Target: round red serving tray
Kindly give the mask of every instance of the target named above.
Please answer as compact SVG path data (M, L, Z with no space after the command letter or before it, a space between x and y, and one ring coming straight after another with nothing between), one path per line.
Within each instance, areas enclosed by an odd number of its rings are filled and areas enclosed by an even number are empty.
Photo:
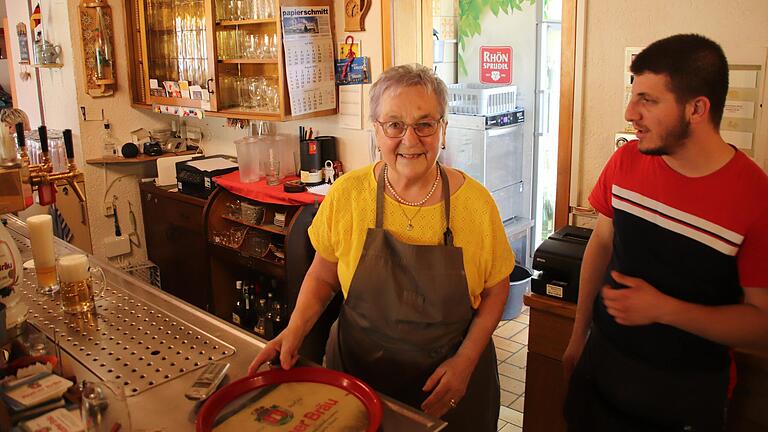
M381 401L377 394L368 385L356 378L344 373L328 369L316 367L301 367L288 370L276 368L237 380L216 391L203 405L196 418L196 432L210 432L215 420L228 404L245 394L266 386L292 382L304 382L324 384L338 387L354 395L363 403L368 413L368 427L366 432L374 432L378 430L382 419L383 413Z

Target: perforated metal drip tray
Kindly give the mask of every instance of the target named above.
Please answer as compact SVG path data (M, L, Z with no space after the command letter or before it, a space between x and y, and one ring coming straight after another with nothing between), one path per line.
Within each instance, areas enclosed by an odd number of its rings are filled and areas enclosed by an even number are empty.
M201 367L212 361L217 361L232 355L236 352L233 347L187 323L129 294L110 288L98 302L95 313L80 315L70 315L61 311L57 297L42 296L35 293L35 283L26 273L22 291L30 308L29 320L42 329L60 343L61 348L75 358L102 380L122 382L130 397Z

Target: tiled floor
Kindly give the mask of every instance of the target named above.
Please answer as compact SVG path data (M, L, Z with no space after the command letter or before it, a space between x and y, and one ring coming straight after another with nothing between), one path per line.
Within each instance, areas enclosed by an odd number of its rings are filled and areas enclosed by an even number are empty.
M525 306L522 313L513 320L501 321L495 332L493 337L496 348L501 390L501 399L500 414L498 422L498 432L522 432L525 379L525 373L527 354L529 309Z

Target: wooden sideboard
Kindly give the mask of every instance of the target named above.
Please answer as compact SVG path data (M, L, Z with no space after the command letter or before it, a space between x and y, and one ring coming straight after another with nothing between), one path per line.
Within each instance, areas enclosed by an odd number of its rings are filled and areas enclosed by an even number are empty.
M562 413L563 404L568 384L564 379L561 360L569 340L575 316L576 305L537 294L527 294L524 298L524 303L530 307L529 335L525 395L525 410L523 432L566 432L566 426ZM737 351L735 355L738 373L738 379L732 400L729 406L728 432L768 432L768 412L765 408L768 404L768 352L752 353Z
M207 251L207 244L203 224L203 210L206 200L155 186L150 183L141 183L140 190L148 256L160 269L161 289L183 300L204 310L211 310L211 292L210 267Z
M562 414L562 407L567 385L564 379L561 360L568 343L572 329L577 305L536 294L525 294L524 303L530 307L529 331L523 428L524 432L558 432L567 430Z

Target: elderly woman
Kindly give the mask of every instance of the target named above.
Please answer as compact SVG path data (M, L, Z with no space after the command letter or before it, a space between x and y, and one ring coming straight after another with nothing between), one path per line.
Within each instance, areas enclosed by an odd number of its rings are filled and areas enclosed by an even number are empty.
M370 90L371 119L375 127L377 145L382 161L346 174L333 185L308 231L317 254L303 282L296 306L287 328L266 346L251 364L251 372L278 354L283 369L294 366L301 343L339 287L346 297L339 318L332 328L326 351L326 365L360 378L383 393L447 421L451 431L496 431L500 397L495 352L491 336L500 319L508 292L508 277L514 266L514 255L508 244L496 206L487 189L460 171L440 165L437 161L441 149L445 149L447 86L425 66L411 65L392 68L384 72Z

